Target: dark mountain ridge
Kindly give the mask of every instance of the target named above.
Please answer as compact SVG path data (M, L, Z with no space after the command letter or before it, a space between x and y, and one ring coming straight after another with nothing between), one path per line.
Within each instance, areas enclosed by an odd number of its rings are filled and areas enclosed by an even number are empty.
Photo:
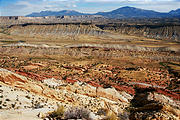
M180 7L179 9L170 11L169 14L171 14L171 16L178 16L176 17L180 18Z
M162 13L151 10L147 10L131 7L127 6L125 7L119 8L115 10L108 12L102 12L96 13L96 14L105 16L109 18L154 18L165 17L169 14L167 13Z
M29 17L38 17L53 16L64 16L62 15L70 16L74 16L87 15L87 14L82 13L72 10L64 10L60 11L42 11L39 13L33 13L26 16Z
M55 11L43 11L39 13L33 13L26 16L29 17L36 17L53 16L64 16L62 15L68 16L72 16L89 15L101 15L108 18L117 18L115 19L122 18L168 18L175 17L180 18L180 9L169 11L171 12L165 13L158 12L151 10L146 10L138 8L126 6L126 7L119 8L115 10L108 12L100 12L93 14L83 13L72 10Z

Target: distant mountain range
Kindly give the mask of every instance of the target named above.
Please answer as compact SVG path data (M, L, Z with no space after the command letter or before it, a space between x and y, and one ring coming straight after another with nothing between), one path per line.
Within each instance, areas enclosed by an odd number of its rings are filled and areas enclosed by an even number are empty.
M61 11L42 11L39 13L33 13L26 16L29 17L37 17L52 16L64 16L62 15L70 16L74 16L85 15L87 15L73 10L63 10Z
M170 15L176 17L180 18L180 9L176 9L178 10L173 10L169 12Z
M26 16L29 17L36 17L53 16L64 16L62 15L68 16L72 16L89 15L101 15L108 18L164 18L175 17L180 18L180 9L169 11L171 12L165 13L158 12L151 10L146 10L133 7L126 6L126 7L119 8L115 10L108 12L99 12L94 14L82 13L72 10L55 11L43 11L39 13L33 13Z

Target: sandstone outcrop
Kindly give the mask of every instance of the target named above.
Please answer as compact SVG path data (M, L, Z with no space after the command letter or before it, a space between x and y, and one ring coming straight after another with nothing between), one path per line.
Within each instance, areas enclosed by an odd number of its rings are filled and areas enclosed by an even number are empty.
M134 97L130 95L123 91L118 91L114 88L109 88L95 87L85 83L77 81L78 82L68 83L63 80L57 80L53 78L51 79L46 79L40 82L35 80L30 79L12 72L4 69L0 69L0 85L1 93L3 96L1 109L21 109L32 108L36 109L43 108L51 108L51 110L56 108L58 104L69 106L81 106L85 107L89 109L94 113L98 112L102 108L106 109L114 114L114 113L119 114L120 117L128 119L129 114L125 109L125 108L130 110L130 119L135 120L140 120L144 118L148 119L152 119L153 115L156 120L161 119L165 120L174 119L179 119L179 108L180 102L158 93L155 88L151 88L145 87L136 88L136 93Z
M130 108L129 107L130 113L130 120L140 120L144 119L151 120L151 119L156 120L163 119L161 120L166 120L175 119L175 120L180 118L179 101L176 101L175 105L170 102L168 103L163 101L158 97L156 96L161 96L162 98L162 95L155 95L155 91L157 91L153 88L136 88L136 93L134 97L131 101Z
M58 80L52 80L54 79L50 80L57 83L52 85L52 83L51 82L47 82L47 80L45 80L41 82L35 81L17 74L4 69L1 69L0 74L1 78L0 81L2 85L8 85L14 88L11 89L16 89L22 90L30 93L28 94L33 94L39 96L40 99L50 99L53 101L60 102L69 106L76 105L81 106L85 106L94 112L101 108L107 108L106 104L109 104L111 109L116 112L118 112L119 105L123 108L121 109L125 108L123 106L128 106L128 102L131 97L127 99L127 96L122 96L125 94L119 95L122 94L114 89L109 89L97 88L100 90L98 90L94 87L90 85L79 82L77 82L73 84L68 84L64 81ZM42 102L44 104L45 100L44 102L40 101L37 100L37 103L30 104L32 103L30 102L34 100L33 99L32 95L29 96L31 97L26 97L31 101L27 102L27 106L29 106L35 105L36 107L47 106L39 104ZM11 74L12 74L17 77L11 77ZM7 98L11 101L13 101L12 98ZM10 81L10 85L8 81L11 79L14 81ZM118 101L118 99L123 99L123 101ZM115 95L112 95L108 92L110 92ZM24 108L23 105L19 108ZM21 103L25 103L21 101L20 99ZM5 91L2 93L5 94ZM47 103L49 104L48 107L51 103ZM7 104L5 103L3 102L3 104ZM28 95L27 92L26 95ZM20 98L17 96L16 96L16 97Z

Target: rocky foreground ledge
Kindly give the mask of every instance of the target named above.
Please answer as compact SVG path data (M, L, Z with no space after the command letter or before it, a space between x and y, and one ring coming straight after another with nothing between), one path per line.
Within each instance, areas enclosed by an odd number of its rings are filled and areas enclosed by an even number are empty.
M71 108L74 107L85 109L87 109L88 113L88 117L86 119L98 120L101 119L109 119L136 120L146 119L149 120L180 120L180 102L179 95L175 94L177 99L171 98L156 88L141 85L137 85L134 89L134 94L128 93L122 90L118 90L112 87L106 88L99 87L82 82L70 80L72 81L57 80L53 78L47 79L40 81L33 80L5 69L0 69L0 117L4 120L12 120L16 119L25 120L23 119L32 120L51 119L48 115L58 108L58 106L63 106L66 111L72 111ZM71 119L67 117L67 112L63 118Z

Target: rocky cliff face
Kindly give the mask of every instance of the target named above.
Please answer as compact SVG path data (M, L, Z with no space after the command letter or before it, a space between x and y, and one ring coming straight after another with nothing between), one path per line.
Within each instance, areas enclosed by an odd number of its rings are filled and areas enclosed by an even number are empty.
M165 25L167 24L159 25L132 25L116 24L111 24L107 25L96 25L99 27L104 30L110 30L118 32L118 33L131 35L140 36L145 36L143 37L158 39L167 40L171 41L171 40L175 41L180 42L180 26L178 25Z
M56 36L71 36L71 35L75 36L83 34L92 35L96 36L99 35L105 34L105 32L99 28L94 25L90 24L60 24L54 25L49 24L51 25L30 25L14 26L9 29L10 34L17 35L27 35L32 36L37 35Z
M144 36L144 37L156 39L161 40L171 41L180 42L180 25L167 25L169 24L159 25L154 24L152 25L134 25L120 24L116 24L94 25L89 23L87 24L82 24L79 23L75 24L48 24L43 25L39 24L40 25L33 24L27 24L16 26L11 26L9 30L10 34L17 35L31 35L29 36L36 35L54 35L52 36L63 35L65 36L70 35L74 35L76 36L81 34L96 35L94 36L102 35L108 32L110 33L114 32L122 34L137 36Z

